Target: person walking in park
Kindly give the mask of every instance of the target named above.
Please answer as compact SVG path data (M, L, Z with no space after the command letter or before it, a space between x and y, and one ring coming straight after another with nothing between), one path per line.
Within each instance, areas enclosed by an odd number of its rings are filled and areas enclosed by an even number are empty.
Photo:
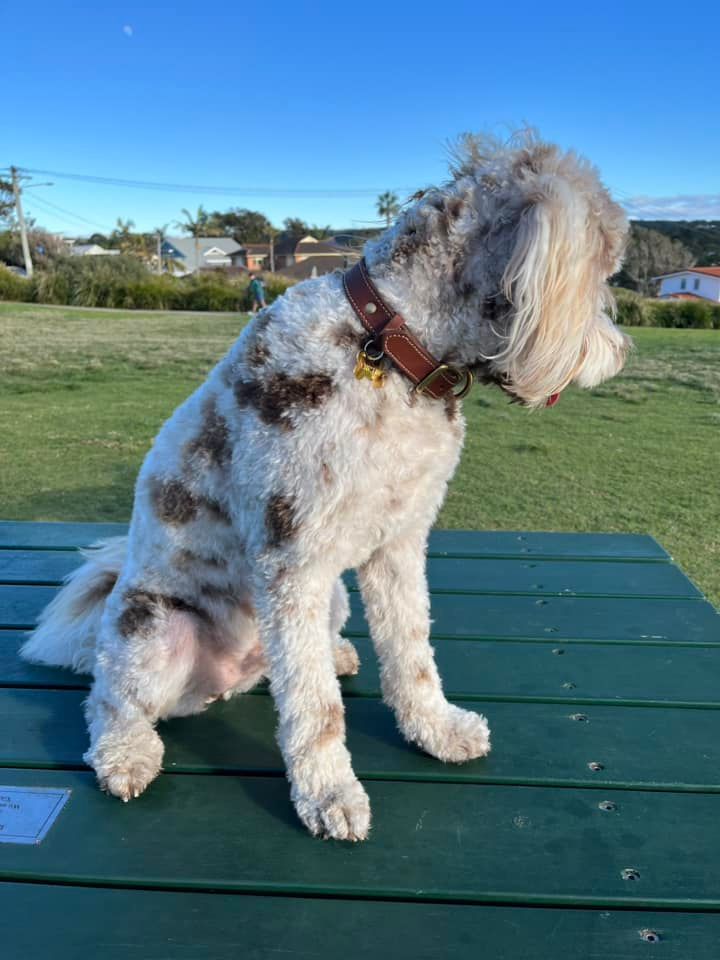
M266 300L264 284L261 277L251 273L249 288L252 301L252 312L255 313L266 306Z

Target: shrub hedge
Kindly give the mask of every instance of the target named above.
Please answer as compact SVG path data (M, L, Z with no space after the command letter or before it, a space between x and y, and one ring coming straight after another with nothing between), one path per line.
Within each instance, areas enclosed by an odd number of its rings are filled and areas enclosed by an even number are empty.
M48 268L36 271L31 280L0 267L0 300L6 300L79 306L136 309L223 311L233 312L251 309L248 277L231 277L219 271L181 278L152 274L138 261L129 256L74 258L57 258ZM265 277L267 301L271 302L291 285L291 281L275 276Z
M0 300L133 309L220 311L236 312L251 309L247 277L230 277L220 271L180 278L150 274L143 264L131 257L119 256L110 258L57 258L46 269L37 270L31 281L0 266ZM616 304L616 319L621 325L702 329L720 329L720 304L696 300L653 300L622 288L613 288ZM292 284L278 275L266 275L265 280L268 303L272 301Z
M659 300L645 298L634 292L620 288L613 288L616 304L616 321L622 325L693 329L720 329L720 304L714 304L710 301L692 300Z

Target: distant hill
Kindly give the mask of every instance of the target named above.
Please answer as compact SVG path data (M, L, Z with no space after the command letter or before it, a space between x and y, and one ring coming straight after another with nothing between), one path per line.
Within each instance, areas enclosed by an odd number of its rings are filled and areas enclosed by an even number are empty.
M654 230L663 234L671 239L680 241L693 255L696 266L720 265L720 220L675 221L659 220L634 220L633 225Z

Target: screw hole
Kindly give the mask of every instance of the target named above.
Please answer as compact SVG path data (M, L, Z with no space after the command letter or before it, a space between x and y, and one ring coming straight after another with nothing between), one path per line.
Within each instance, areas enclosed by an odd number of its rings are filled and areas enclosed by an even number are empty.
M604 770L604 764L597 762L593 761L588 763L587 765L590 770L594 772L598 772Z
M559 632L559 628L555 627L546 627L545 629L544 627L544 632L549 633L555 633Z
M542 600L538 600L534 603L539 606L546 605L550 602L549 601L544 599L540 599ZM535 585L535 587L539 589L541 585Z
M650 929L644 929L640 931L640 936L645 942L652 943L659 942L661 938L658 932Z
M626 868L622 870L621 875L622 879L632 881L638 880L640 877L639 871L634 868Z
M565 651L564 649L560 648L554 648L551 652L555 655L564 655Z
M562 683L562 688L565 689L573 689L577 688L575 683L570 681L567 681Z
M615 811L617 808L615 803L611 801L601 801L598 805L599 809L606 812Z
M575 721L584 723L588 721L588 715L580 713L570 715L570 719Z

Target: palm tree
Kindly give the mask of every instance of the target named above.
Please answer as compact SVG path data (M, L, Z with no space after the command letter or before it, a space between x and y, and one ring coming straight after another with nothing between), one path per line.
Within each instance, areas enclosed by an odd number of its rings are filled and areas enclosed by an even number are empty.
M206 233L209 219L209 215L202 205L200 205L194 218L186 208L182 208L181 212L185 217L185 221L177 221L177 226L188 233L195 238L195 255L196 269L200 268L200 249L199 238L208 234Z
M162 247L167 235L167 229L169 225L167 223L154 229L152 233L156 239L156 269L159 276L163 271L163 262Z
M133 236L132 231L135 226L134 220L129 219L124 221L118 217L116 223L116 228L113 232L113 238L118 244L118 246L122 253L131 253L137 246L137 242L135 237Z
M386 191L378 196L376 206L378 212L380 216L385 218L387 227L389 227L393 218L400 212L400 204L397 196L394 192Z

